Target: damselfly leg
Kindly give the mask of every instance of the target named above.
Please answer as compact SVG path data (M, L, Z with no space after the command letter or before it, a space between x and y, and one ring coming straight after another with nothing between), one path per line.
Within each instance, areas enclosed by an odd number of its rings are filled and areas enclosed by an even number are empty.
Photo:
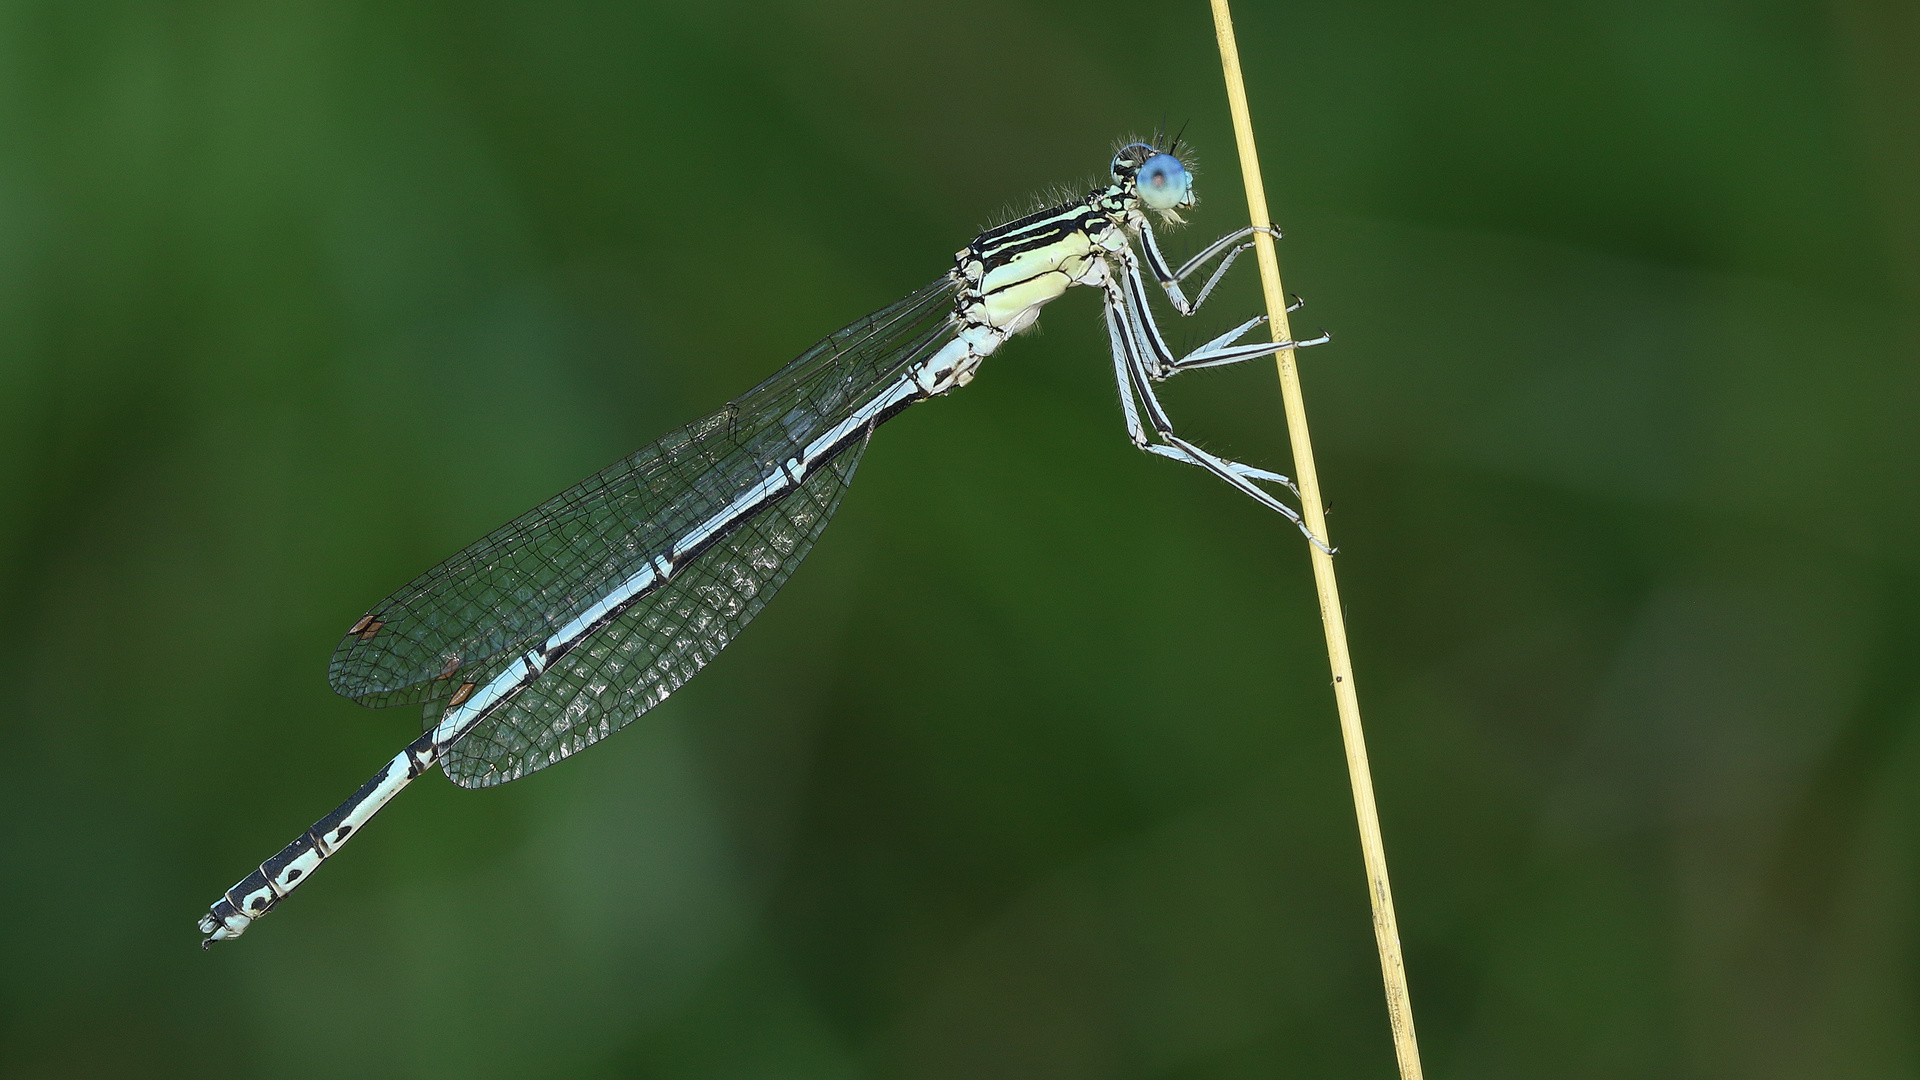
M1148 271L1166 292L1175 309L1183 316L1193 315L1205 301L1239 256L1255 245L1249 238L1258 233L1266 233L1277 241L1283 235L1278 228L1270 226L1248 226L1222 236L1196 254L1177 270L1173 270L1161 252L1150 223L1143 220L1140 232L1141 244ZM1199 293L1191 302L1187 301L1179 286L1192 274L1223 252L1225 256L1209 277ZM1294 310L1297 305L1290 305L1288 311Z
M1183 357L1175 357L1165 342L1150 311L1138 267L1129 256L1121 256L1121 271L1105 285L1105 311L1123 414L1133 443L1147 452L1200 467L1292 522L1312 544L1331 555L1334 550L1309 530L1299 513L1256 485L1255 481L1279 483L1300 495L1292 481L1283 475L1213 455L1177 434L1151 383L1183 370L1226 365L1273 354L1289 348L1303 348L1330 340L1327 334L1307 341L1287 341L1237 345L1230 344L1266 319L1253 318Z
M1123 259L1118 282L1109 283L1108 290L1119 289L1121 303L1130 314L1130 321L1139 332L1139 340L1143 350L1141 360L1150 376L1157 381L1183 370L1229 365L1270 355L1281 350L1323 344L1331 339L1324 332L1318 337L1308 340L1235 345L1230 343L1267 320L1265 316L1257 316L1184 356L1176 357L1166 342L1151 314L1143 281L1137 265L1131 258Z

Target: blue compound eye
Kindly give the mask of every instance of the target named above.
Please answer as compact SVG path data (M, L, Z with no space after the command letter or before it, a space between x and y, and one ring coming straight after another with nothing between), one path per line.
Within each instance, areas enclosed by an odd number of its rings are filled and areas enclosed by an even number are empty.
M1150 209L1158 211L1172 209L1185 203L1188 198L1191 178L1180 161L1172 155L1163 153L1153 156L1142 163L1137 172L1135 186L1141 202Z

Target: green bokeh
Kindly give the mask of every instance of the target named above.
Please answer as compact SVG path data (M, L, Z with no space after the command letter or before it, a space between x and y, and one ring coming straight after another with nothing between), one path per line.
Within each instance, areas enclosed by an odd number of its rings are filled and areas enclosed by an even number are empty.
M954 397L914 409L880 433L835 524L781 598L709 672L602 749L497 791L418 783L313 884L240 942L202 954L192 923L221 890L347 794L418 729L412 711L365 712L329 693L323 665L344 626L404 580L545 496L750 385L822 334L931 280L967 238L1049 188L1092 183L1118 134L1189 120L1204 200L1176 253L1241 222L1239 185L1206 6L1161 4L315 3L13 3L0 6L0 982L0 1076L1388 1077L1392 1068L1352 816L1305 550L1296 533L1200 473L1137 454L1122 435L1095 298L1072 295ZM1920 13L1902 1L1530 3L1242 2L1239 32L1290 284L1340 340L1303 361L1429 1077L1883 1077L1920 1075L1920 424ZM1288 457L1270 367L1255 363L1170 386L1177 421L1211 447L1284 468ZM1249 266L1180 340L1201 341L1257 305Z

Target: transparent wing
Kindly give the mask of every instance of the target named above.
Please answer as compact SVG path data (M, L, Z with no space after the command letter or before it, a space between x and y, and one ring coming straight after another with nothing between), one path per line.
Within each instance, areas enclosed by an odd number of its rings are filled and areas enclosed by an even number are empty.
M503 784L555 763L611 734L665 699L713 659L766 604L813 546L846 491L867 442L861 439L787 495L744 524L555 663L533 683L494 709L471 733L452 746L441 765L448 776L464 788ZM428 724L435 722L441 706L428 706Z
M337 692L372 707L443 699L571 621L686 533L772 473L821 432L840 421L949 337L954 283L946 277L830 335L723 410L680 429L543 503L417 578L368 612L342 639L330 662L330 683Z

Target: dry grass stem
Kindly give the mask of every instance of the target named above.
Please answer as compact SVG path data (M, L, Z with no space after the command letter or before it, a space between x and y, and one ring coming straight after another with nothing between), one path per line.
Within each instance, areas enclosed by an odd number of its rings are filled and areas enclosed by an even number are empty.
M1333 561L1329 554L1309 544L1358 822L1392 1034L1402 1080L1420 1080L1422 1074L1395 915ZM1270 223L1227 0L1211 0L1213 14L1252 223L1257 226ZM1329 544L1294 350L1278 353L1277 366L1304 520L1313 534ZM1292 339L1274 243L1261 232L1253 238L1275 341Z

